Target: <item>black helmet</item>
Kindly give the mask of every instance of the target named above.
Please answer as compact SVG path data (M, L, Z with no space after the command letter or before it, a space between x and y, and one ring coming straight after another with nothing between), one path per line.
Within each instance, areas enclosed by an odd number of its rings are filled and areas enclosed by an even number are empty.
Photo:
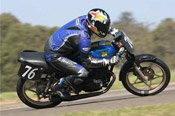
M104 10L100 9L96 8L98 9L93 9L88 12L87 19L87 25L89 29L90 27L90 31L91 30L97 35L100 37L105 37L107 34L109 30L110 24L110 18L109 16Z

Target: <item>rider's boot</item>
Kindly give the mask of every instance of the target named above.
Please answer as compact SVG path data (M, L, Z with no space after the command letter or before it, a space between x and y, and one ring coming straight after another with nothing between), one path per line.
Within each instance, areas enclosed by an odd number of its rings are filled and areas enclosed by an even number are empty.
M83 83L84 81L84 80L76 76L72 75L65 77L64 83L73 87L77 85L79 85Z
M75 93L78 94L80 94L78 93L82 90L81 89L79 85L81 85L84 81L85 80L81 78L73 75L71 75L66 77L65 76L64 83L64 84L72 88Z
M60 87L59 87L57 91L57 93L60 97L68 99L72 97L71 96L69 92L64 89L66 88Z
M72 86L73 88L78 85L82 84L88 75L90 73L84 68L80 69L77 73L79 74L77 75L70 75L66 77L65 78L65 82L64 80L65 84Z
M67 86L64 81L64 78L62 78L60 82L61 83L56 83L52 86L53 92L54 90L57 94L58 95L53 95L53 98L55 98L55 96L58 97L65 98L69 99L71 96L69 92L67 90L66 92L65 86ZM52 96L51 97L52 99Z

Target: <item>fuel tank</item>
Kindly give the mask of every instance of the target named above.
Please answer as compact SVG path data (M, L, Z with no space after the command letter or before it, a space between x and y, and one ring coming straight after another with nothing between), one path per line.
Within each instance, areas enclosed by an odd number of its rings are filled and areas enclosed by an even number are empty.
M102 59L104 58L107 59L113 58L112 57L116 51L115 50L114 46L112 46L110 41L106 40L102 40L102 41L93 42L91 45L91 53L92 57Z
M91 43L91 54L93 58L104 59L102 58L108 59L112 58L112 57L116 52L115 48L114 47L109 40L100 40L102 41L98 41ZM81 55L79 55L74 59L77 63L81 64Z

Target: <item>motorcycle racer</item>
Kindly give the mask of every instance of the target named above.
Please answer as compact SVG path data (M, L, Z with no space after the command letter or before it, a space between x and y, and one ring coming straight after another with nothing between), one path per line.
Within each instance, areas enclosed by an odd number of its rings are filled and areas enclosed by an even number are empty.
M116 35L114 34L118 32L119 31L115 29L110 27L110 17L104 10L97 8L89 11L87 15L81 16L71 21L63 26L52 35L48 40L45 45L44 52L45 52L45 56L49 64L50 64L57 70L64 72L70 76L64 77L64 79L63 84L58 85L58 90L61 97L69 97L69 93L64 90L63 85L68 85L74 88L74 85L78 85L82 83L86 78L88 76L88 72L86 68L95 68L114 64L117 62L117 58L113 57L109 60L105 59L101 59L93 58L90 53L91 45L91 38L92 34L96 34L98 36L102 38L109 34ZM76 53L80 53L82 57L82 65L79 64L72 60L71 56Z

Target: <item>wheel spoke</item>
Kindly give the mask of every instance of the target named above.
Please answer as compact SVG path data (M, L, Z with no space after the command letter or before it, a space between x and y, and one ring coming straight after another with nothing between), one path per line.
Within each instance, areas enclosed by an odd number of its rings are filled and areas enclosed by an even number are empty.
M133 85L142 83L142 82L137 80L139 80L137 77L133 83L130 83ZM138 81L138 82L137 83L137 81Z
M137 84L144 83L141 81L137 82L132 83L132 85Z
M150 88L148 89L152 89L151 84L149 84L146 82L143 83L148 87Z
M152 80L150 80L150 88L152 85Z
M152 79L155 79L163 77L163 75L154 74L154 78Z
M154 89L152 86L152 80L150 80L150 84L149 87L150 89Z
M31 89L26 89L32 92L37 93L36 91Z
M24 86L24 89L32 92L36 93L36 91L32 89L36 86L36 83L32 84L31 86L27 87Z
M135 85L138 79L137 77L136 80L135 79L134 83Z

